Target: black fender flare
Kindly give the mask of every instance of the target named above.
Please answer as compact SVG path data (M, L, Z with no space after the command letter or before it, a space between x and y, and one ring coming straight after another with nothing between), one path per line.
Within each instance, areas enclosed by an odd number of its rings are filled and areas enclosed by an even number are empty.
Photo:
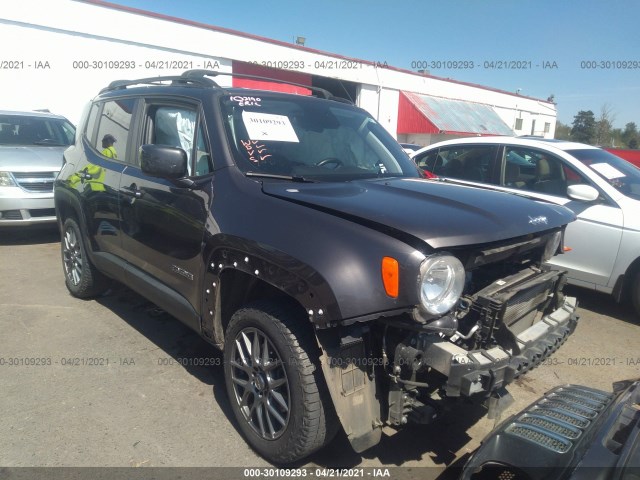
M271 293L283 295L296 301L306 313L310 322L309 328L314 328L319 350L318 364L326 383L335 410L353 448L360 452L380 442L383 422L381 404L377 397L375 381L363 367L367 364L363 341L365 332L370 330L365 324L342 325L340 309L334 293L323 277L307 264L285 253L253 241L226 235L209 238L202 256L207 259L203 283L202 335L220 348L224 348L224 324L221 312L222 302L221 293L225 280L225 276L231 272L239 272L249 284L249 279L266 283L275 290ZM345 388L346 378L360 378L354 388ZM355 365L350 362L343 362L343 355L356 355ZM356 341L356 345L348 345L345 351L345 337Z
M240 273L257 282L263 282L296 301L306 313L311 323L318 328L325 328L337 325L341 318L341 313L334 293L324 278L310 266L287 254L254 241L223 234L211 237L206 243L202 254L206 263L201 287L202 294L201 325L203 335L217 345L221 345L224 336L223 321L220 316L220 310L222 306L221 291L225 276L233 272Z
M81 201L76 192L60 185L57 180L56 183L57 183L54 196L54 202L59 229L62 234L62 227L65 219L69 217L69 215L63 215L62 212L72 212L80 227L85 238L92 239L88 234L87 221L84 210L81 205ZM91 243L87 253L92 256L94 249L94 245Z

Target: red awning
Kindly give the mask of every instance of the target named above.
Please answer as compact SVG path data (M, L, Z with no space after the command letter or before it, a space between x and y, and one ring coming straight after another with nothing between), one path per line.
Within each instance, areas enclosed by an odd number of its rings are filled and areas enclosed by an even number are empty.
M295 72L265 67L261 65L237 61L233 61L232 64L233 73L237 73L251 75L266 77L305 85L312 86L312 79L311 75L299 72ZM312 91L308 89L284 83L272 82L260 80L237 77L233 77L233 87L248 88L306 95L311 95Z
M446 99L408 92L401 92L399 100L398 134L438 133L470 135L513 135L513 132L491 107L487 105L459 100Z

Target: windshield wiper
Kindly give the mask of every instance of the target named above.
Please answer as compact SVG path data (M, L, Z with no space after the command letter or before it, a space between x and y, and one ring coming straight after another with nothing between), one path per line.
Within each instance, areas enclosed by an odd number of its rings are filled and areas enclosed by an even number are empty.
M265 178L285 180L302 183L315 183L314 181L305 178L301 176L296 176L275 174L263 173L250 171L245 173L245 176L250 177Z

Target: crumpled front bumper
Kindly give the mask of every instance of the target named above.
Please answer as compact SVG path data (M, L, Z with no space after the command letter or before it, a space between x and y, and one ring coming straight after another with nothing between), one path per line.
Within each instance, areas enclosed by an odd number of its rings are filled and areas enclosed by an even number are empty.
M509 384L519 375L536 366L555 351L575 329L578 319L576 312L577 302L576 297L565 297L560 307L545 316L539 321L515 336L518 347L508 350L499 346L488 349L468 351L448 341L436 342L425 345L424 354L432 368L449 377L444 387L447 396L452 397L480 394L489 394Z

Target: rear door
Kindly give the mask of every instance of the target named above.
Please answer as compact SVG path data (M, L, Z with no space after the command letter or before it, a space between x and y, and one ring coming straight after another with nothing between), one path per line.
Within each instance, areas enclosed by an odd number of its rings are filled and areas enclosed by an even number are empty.
M94 252L122 257L122 241L121 236L118 192L121 174L128 164L133 161L134 154L131 129L135 113L137 100L133 98L107 100L96 103L91 107L86 129L82 134L85 154L83 164L77 166L76 172L68 178L70 187L76 190L84 206L85 222ZM106 137L111 137L115 140L112 151L106 152L102 140Z
M189 158L189 178L196 181L196 185L189 186L189 182L172 181L148 176L142 172L138 162L127 167L123 173L120 185L123 246L127 261L131 264L130 281L139 288L148 288L143 283L154 282L151 291L156 293L167 288L185 298L197 311L198 287L196 279L200 278L203 267L203 261L201 256L204 231L210 199L205 185L213 169L205 128L198 104L158 99L147 101L142 110L141 135L141 144L165 145L182 148Z

